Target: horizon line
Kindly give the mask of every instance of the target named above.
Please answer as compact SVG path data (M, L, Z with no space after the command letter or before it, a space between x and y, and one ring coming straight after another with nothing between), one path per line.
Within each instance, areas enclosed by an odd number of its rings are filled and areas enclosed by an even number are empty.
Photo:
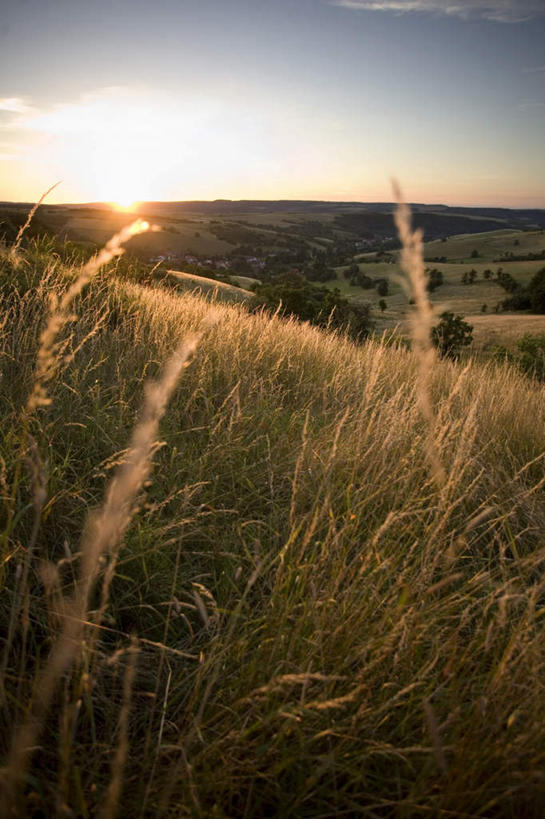
M160 199L136 200L127 212L138 209L141 205L170 205L193 204L265 204L276 203L289 204L360 205L395 206L396 202L392 200L362 200L281 198L271 199L248 198L234 199L220 197L213 199L178 199L166 200ZM434 202L418 201L414 200L406 203L410 206L418 206L452 208L510 210L545 210L545 205L524 205L512 206L501 204L468 204L462 203L448 204L440 201ZM84 200L80 201L60 202L43 202L39 207L78 207L89 206L109 208L114 208L118 205L115 201ZM37 200L0 200L0 205L33 206Z

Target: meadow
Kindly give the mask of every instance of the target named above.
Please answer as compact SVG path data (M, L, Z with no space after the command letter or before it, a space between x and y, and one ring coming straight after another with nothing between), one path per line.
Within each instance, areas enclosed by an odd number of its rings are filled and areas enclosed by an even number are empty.
M514 350L517 341L528 329L535 333L545 333L545 318L522 316L509 320L496 312L496 307L506 296L505 291L492 279L484 279L484 271L502 269L524 285L545 265L544 259L509 260L504 256L510 253L520 257L545 251L545 235L542 229L504 227L500 218L490 219L491 230L426 241L424 251L427 267L441 270L445 283L429 296L437 315L446 310L463 315L474 328L472 353L488 359L498 344ZM218 203L208 212L204 203L143 203L136 209L141 216L152 218L162 231L135 237L131 248L144 258L159 253L189 253L220 255L236 252L236 240L225 241L213 232L248 230L247 239L256 243L256 250L263 241L267 252L277 250L286 239L298 240L306 249L324 250L338 242L353 241L359 236L337 220L348 206L331 203L287 203L283 208L281 203ZM401 270L397 251L392 251L392 261L376 258L376 253L356 253L352 261L368 276L388 279L389 287L385 310L380 309L381 296L373 289L367 290L350 284L345 277L346 264L335 267L335 276L326 283L352 300L371 303L377 333L394 330L407 338L409 334L410 305L400 279ZM90 207L52 207L50 218L58 231L76 239L103 243L127 221L128 215L108 208ZM232 280L244 289L251 289L256 275ZM476 270L476 281L470 285L463 285L462 276ZM230 299L245 300L249 295L232 293Z
M2 815L249 817L273 816L466 817L542 817L545 805L545 595L544 504L545 410L543 387L502 364L436 360L417 332L413 351L372 340L358 346L342 335L188 292L176 293L157 283L143 283L115 258L103 263L63 259L37 240L15 254L5 247L0 262L2 596L0 602L4 638L1 659Z
M443 276L443 284L429 295L437 315L446 310L462 315L474 328L473 354L487 356L497 343L512 348L524 332L545 333L545 316L520 314L507 316L496 312L496 307L507 295L495 280L495 274L499 267L522 285L528 284L533 275L545 266L545 259L511 261L503 257L508 253L522 255L543 253L545 249L545 233L541 230L520 231L506 229L479 234L454 236L442 241L436 240L424 243L424 256L427 268L440 270ZM387 306L383 312L379 307L381 296L374 290L351 286L345 277L346 265L336 269L336 277L327 284L339 288L343 294L354 299L370 302L374 309L378 331L395 328L407 336L410 307L402 282L401 269L397 253L391 254L392 261L384 261L373 252L355 256L360 271L370 277L388 279L389 293L385 299ZM471 284L463 284L463 276L471 271L476 271L476 280ZM485 270L492 271L492 276L487 280L484 275ZM478 256L471 257L476 250Z

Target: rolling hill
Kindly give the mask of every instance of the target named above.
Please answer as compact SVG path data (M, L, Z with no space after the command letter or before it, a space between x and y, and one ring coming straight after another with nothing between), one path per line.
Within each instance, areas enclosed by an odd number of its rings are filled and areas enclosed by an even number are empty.
M0 615L6 636L2 648L2 744L8 760L2 787L21 814L50 815L60 803L72 815L98 815L116 787L126 815L226 816L539 816L544 803L545 635L543 572L545 410L542 387L505 366L435 362L431 374L432 423L421 413L419 363L410 351L370 340L362 345L295 321L249 314L242 305L216 304L210 313L210 299L122 279L108 266L70 303L57 302L80 272L42 245L32 243L15 261L5 251L0 261L2 389L0 393L3 565ZM429 466L430 443L445 473L441 481ZM28 403L39 383L46 400Z

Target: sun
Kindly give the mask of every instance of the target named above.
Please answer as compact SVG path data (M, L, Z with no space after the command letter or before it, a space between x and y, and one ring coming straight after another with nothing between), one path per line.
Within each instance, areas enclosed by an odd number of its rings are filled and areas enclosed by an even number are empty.
M138 201L128 195L119 197L111 203L114 209L120 211L132 211L137 207Z

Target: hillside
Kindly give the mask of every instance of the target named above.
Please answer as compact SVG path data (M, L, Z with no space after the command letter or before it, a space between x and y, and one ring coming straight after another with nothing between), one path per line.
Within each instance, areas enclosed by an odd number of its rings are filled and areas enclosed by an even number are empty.
M376 249L385 245L398 246L392 215L394 208L392 203L323 202L301 201L241 201L218 200L210 202L140 202L130 212L152 221L162 229L159 233L149 233L136 239L132 247L142 258L160 254L210 256L226 256L246 247L261 255L281 250L322 249L333 244L339 245L345 253L350 250L355 253L362 242ZM427 241L465 233L476 233L501 230L529 230L545 228L545 211L450 207L439 205L413 204L412 208L416 226L424 228ZM43 205L40 210L38 223L41 229L78 241L85 240L103 243L127 221L127 214L110 204L104 203L82 205ZM10 241L14 236L13 226L30 210L27 203L0 203L0 238L4 233Z
M422 418L416 357L409 351L371 341L361 345L294 321L248 313L242 305L210 304L210 299L126 280L109 264L68 307L51 353L36 360L53 293L61 297L80 269L32 242L16 264L4 253L0 261L2 386L0 401L3 559L2 748L9 760L2 787L19 815L116 815L168 816L471 816L540 817L545 803L545 703L544 492L545 410L543 387L502 366L434 362L430 389L437 420L431 428ZM143 387L149 379L158 379L177 344L188 336L196 351L171 360L158 392ZM427 456L430 440L447 478L435 481ZM152 474L134 457L134 447L145 448L151 440ZM84 617L78 606L88 565L93 567ZM49 402L27 405L37 378ZM100 509L104 500L115 525L106 539ZM166 405L174 363L181 368L179 382ZM112 502L129 482L132 501ZM50 708L43 706L51 682Z
M481 233L456 235L444 240L427 241L424 246L426 267L440 272L444 282L429 295L437 315L446 309L462 315L475 326L473 352L480 354L490 349L493 344L505 341L500 338L505 316L497 310L507 294L497 281L498 268L521 284L527 284L535 273L545 266L545 233L541 230L525 231L504 229ZM397 327L404 333L410 312L409 300L401 282L401 270L397 252L367 253L355 255L354 260L360 273L374 280L383 279L388 280L388 293L385 297L386 307L383 313L379 308L381 296L374 287L367 289L351 284L348 279L350 264L335 267L336 277L328 282L328 286L340 288L344 295L356 300L369 302L374 308L379 330ZM511 324L521 323L520 333L509 332L504 340L509 344L524 333L523 327L531 320L528 315L517 313ZM531 322L534 332L545 332L545 316L533 316ZM464 284L464 277L474 273L474 281Z

